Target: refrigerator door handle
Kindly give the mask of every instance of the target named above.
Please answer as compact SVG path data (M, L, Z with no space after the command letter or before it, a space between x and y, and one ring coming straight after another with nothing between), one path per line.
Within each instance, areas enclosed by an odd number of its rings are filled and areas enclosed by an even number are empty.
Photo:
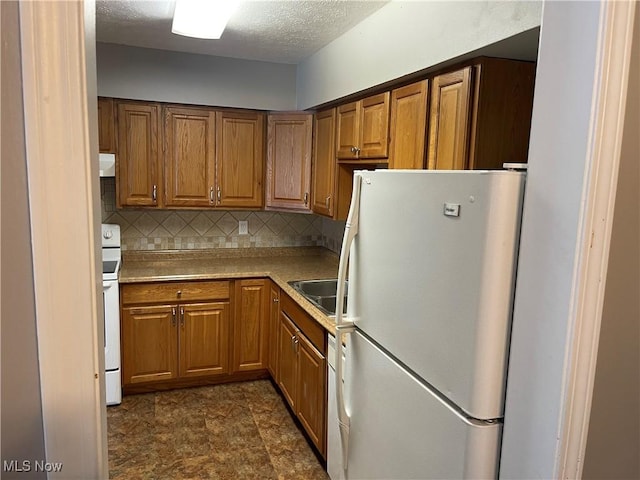
M354 331L355 327L353 322L343 318L345 285L347 277L348 262L352 243L358 232L361 186L362 178L360 174L354 173L353 191L350 208L346 222L339 265L336 298L336 344L340 347L343 343L343 336ZM347 469L350 419L346 409L344 400L343 365L342 354L336 354L335 361L336 395L338 415L338 420L341 438L343 459L343 469ZM341 352L340 348L335 351Z

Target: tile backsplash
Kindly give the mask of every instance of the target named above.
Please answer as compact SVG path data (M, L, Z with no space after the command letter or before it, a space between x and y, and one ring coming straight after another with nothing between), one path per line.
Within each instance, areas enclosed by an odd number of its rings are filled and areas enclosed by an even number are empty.
M111 178L101 178L101 187L102 223L112 223L121 225L122 245L123 250L163 250L186 249L236 248L307 246L322 246L339 253L345 222L337 222L316 215L262 211L173 210L115 209L115 180ZM238 220L248 221L248 234L240 235L238 231Z

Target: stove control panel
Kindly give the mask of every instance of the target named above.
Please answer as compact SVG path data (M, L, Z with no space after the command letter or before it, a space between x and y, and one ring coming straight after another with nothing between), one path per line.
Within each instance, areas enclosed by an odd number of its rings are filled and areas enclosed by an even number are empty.
M120 226L116 224L102 224L102 248L119 248L121 244L120 239Z

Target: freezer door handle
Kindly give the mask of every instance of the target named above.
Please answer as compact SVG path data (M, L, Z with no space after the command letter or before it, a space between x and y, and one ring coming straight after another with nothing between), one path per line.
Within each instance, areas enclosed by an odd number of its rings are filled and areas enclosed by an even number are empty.
M355 237L358 233L361 185L362 179L360 173L354 173L353 190L350 208L346 222L339 265L336 298L337 302L336 309L336 345L342 345L344 335L353 332L355 328L353 322L343 318L344 296L350 250ZM347 469L350 419L345 407L343 377L343 364L342 355L338 354L335 358L335 366L336 374L335 378L338 419L342 446L343 462L343 469Z

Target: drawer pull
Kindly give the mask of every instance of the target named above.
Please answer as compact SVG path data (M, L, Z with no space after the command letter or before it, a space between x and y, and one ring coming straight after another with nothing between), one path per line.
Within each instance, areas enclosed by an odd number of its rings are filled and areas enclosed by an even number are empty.
M182 290L178 290L176 293L176 294L179 298L182 294Z

